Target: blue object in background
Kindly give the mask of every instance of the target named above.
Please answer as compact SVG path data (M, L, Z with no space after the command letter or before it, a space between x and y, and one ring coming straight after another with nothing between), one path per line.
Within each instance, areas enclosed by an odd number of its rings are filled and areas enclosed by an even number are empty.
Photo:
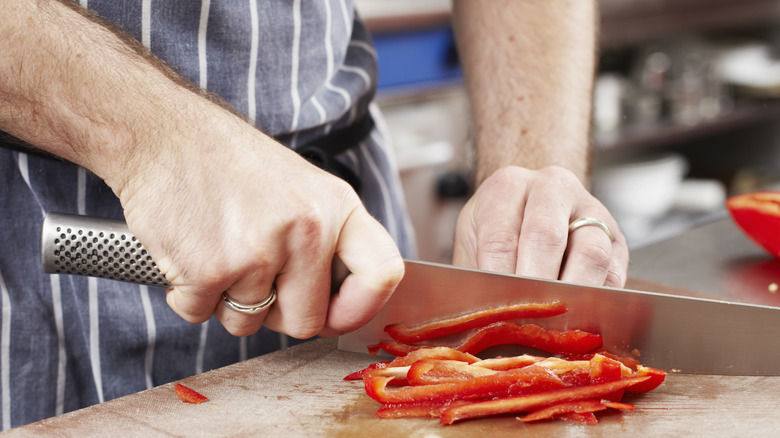
M398 33L390 33L374 35L374 42L378 57L378 88L381 93L415 89L436 88L461 82L463 77L459 65L453 32L449 26Z

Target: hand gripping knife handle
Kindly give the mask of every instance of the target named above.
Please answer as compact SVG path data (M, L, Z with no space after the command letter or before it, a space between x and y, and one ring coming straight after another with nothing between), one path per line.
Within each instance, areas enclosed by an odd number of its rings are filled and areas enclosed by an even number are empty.
M143 246L130 231L124 222L116 220L58 213L50 213L44 218L41 237L41 258L45 273L71 274L98 277L154 286L168 287L170 285Z

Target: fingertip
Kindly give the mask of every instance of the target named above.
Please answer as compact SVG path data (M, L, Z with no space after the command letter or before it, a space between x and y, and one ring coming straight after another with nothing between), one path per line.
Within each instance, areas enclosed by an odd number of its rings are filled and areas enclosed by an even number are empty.
M170 308L184 320L190 323L197 324L202 323L209 319L213 313L213 307L210 311L201 313L195 313L186 311L186 306L182 305L183 297L183 292L179 289L175 287L169 287L166 291L166 301Z

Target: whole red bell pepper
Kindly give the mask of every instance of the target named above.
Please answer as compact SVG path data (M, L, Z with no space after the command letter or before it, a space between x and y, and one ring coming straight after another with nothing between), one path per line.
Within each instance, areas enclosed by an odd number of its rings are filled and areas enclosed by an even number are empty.
M390 324L383 329L393 339L400 342L410 344L482 327L496 322L516 319L550 317L565 313L568 309L564 303L558 301L544 303L540 302L532 302L520 303L477 311L410 327L403 323Z
M780 191L759 191L730 197L727 201L726 205L734 221L748 237L775 257L780 258Z

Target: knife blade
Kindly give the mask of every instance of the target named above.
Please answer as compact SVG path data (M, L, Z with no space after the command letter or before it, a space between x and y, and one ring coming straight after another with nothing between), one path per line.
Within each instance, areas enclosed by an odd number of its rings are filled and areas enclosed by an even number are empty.
M479 309L526 301L563 301L570 310L563 315L526 321L554 330L578 329L601 334L606 350L619 355L635 355L644 365L681 373L729 375L780 375L780 308L632 290L589 286L558 281L499 274L432 263L406 260L406 274L393 295L377 316L361 329L341 336L338 345L341 350L366 353L368 346L390 338L382 331L387 324L402 322L411 325Z
M780 375L780 308L632 290L589 286L558 281L514 276L432 263L406 260L406 272L395 292L377 316L362 328L339 337L339 350L367 353L367 346L388 338L383 330L387 324L402 322L410 325L479 309L526 301L563 301L570 309L566 314L531 321L548 329L579 329L601 334L606 350L620 355L638 354L643 365L685 373L732 375ZM41 238L41 259L45 272L94 276L165 287L168 283L144 248L120 221L50 212L44 220Z

